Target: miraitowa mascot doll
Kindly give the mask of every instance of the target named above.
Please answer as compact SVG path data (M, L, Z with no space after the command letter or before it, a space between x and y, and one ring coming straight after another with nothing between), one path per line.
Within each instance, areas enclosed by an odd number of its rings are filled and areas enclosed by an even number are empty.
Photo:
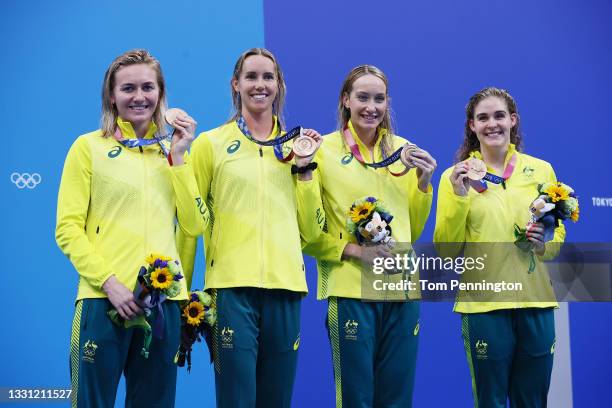
M557 219L551 212L556 206L554 203L546 201L547 197L546 195L541 195L530 205L530 209L533 218L530 224L537 222L541 222L544 226L545 230L545 240L547 241L552 239L552 235L554 235L554 230L557 225Z
M560 182L553 183L544 183L538 185L538 197L534 200L530 206L531 218L525 229L519 228L515 223L515 235L517 244L527 242L526 232L534 223L539 222L544 225L544 238L545 242L553 239L554 235L554 231L561 221L569 219L575 222L579 219L579 203L573 189L569 186Z
M347 222L347 229L350 233L354 234L359 244L362 245L370 243L381 244L385 244L391 248L395 247L395 241L392 237L392 230L389 224L393 218L382 202L373 197L367 197L354 202L349 211Z
M524 251L531 253L531 261L528 273L534 272L535 262L533 251L533 245L529 241L526 234L533 224L539 222L544 225L544 242L551 241L554 237L554 231L561 221L569 219L577 223L579 216L579 203L573 189L569 186L560 182L538 184L538 197L534 200L530 206L531 218L524 229L514 224L515 244Z

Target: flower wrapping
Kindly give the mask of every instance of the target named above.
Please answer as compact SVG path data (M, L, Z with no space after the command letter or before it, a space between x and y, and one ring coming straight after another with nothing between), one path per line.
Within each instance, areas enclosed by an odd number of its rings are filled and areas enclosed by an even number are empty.
M215 323L217 318L216 309L209 294L201 290L197 290L189 293L189 299L181 302L181 308L182 312L181 317L181 343L174 360L178 366L183 367L187 361L188 373L191 369L191 359L192 347L195 342L200 342L203 338L208 345L209 351L212 350L212 328Z
M134 293L135 301L143 310L144 314L129 320L123 319L115 309L108 311L108 316L116 325L126 328L138 327L145 331L144 342L141 354L147 359L149 354L149 346L153 336L162 340L165 323L163 310L161 305L167 299L178 295L181 290L181 279L183 279L179 262L163 255L151 254L144 260L148 265L140 268ZM150 319L154 308L157 312L151 325Z

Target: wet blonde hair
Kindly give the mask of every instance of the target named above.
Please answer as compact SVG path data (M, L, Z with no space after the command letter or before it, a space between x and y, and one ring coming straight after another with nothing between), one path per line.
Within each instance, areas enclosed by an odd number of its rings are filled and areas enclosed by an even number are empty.
M283 112L286 94L286 86L282 71L274 55L268 50L264 48L251 48L242 53L236 62L230 82L230 86L232 97L232 102L233 108L230 118L227 123L237 120L242 114L242 104L240 94L234 88L233 84L234 80L238 81L243 68L244 62L248 57L255 55L263 56L269 59L273 62L275 69L275 73L278 88L275 100L272 105L273 114L277 116L280 124L281 128L285 127Z
M352 69L347 76L344 81L340 92L337 110L338 114L338 127L341 132L349 121L351 116L351 112L344 104L343 100L345 95L350 95L355 81L361 77L367 75L373 75L382 80L385 86L385 93L387 101L387 108L384 114L383 119L376 132L381 128L388 130L381 142L381 147L386 155L390 155L393 151L393 145L392 136L394 132L391 113L390 99L388 93L389 86L387 78L383 71L372 65L361 65Z
M493 87L488 87L479 91L471 97L465 108L466 118L464 130L464 139L462 144L458 150L455 157L456 163L467 159L472 151L480 149L480 143L476 135L472 130L469 123L474 120L475 108L481 101L489 97L497 97L504 101L510 114L516 114L516 125L510 129L510 143L514 144L517 151L522 151L523 146L522 135L520 129L520 118L515 100L506 90Z
M117 71L123 67L138 64L145 64L151 67L155 71L159 90L159 97L157 105L151 120L156 124L159 133L164 129L164 120L163 115L166 109L166 91L165 82L159 61L150 54L147 50L141 49L132 49L115 58L106 71L102 88L102 108L101 127L104 137L112 136L115 132L117 127L116 120L117 122L118 112L116 107L112 101L113 92L115 85L115 75Z

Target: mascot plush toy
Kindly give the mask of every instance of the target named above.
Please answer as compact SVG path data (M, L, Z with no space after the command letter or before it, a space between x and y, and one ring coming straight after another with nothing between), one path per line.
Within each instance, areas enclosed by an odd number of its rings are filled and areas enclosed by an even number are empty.
M395 241L392 237L392 230L390 224L393 218L382 202L373 197L367 197L354 202L349 211L347 222L347 228L350 233L354 234L359 244L362 245L368 243L385 244L393 249Z
M579 219L579 203L573 189L569 186L559 182L553 183L544 183L538 185L538 197L530 204L531 217L525 228L520 228L516 223L514 227L515 229L516 245L528 251L531 247L525 234L533 224L537 222L544 224L544 242L552 240L554 236L554 231L561 221L569 219L575 222Z

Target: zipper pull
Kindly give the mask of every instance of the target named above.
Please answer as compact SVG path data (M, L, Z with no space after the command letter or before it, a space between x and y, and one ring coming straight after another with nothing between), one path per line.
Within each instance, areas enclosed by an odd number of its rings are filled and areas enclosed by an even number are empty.
M506 180L502 180L502 183L501 183L504 190L506 190Z
M263 152L261 147L259 147L259 153L260 157L263 157Z

